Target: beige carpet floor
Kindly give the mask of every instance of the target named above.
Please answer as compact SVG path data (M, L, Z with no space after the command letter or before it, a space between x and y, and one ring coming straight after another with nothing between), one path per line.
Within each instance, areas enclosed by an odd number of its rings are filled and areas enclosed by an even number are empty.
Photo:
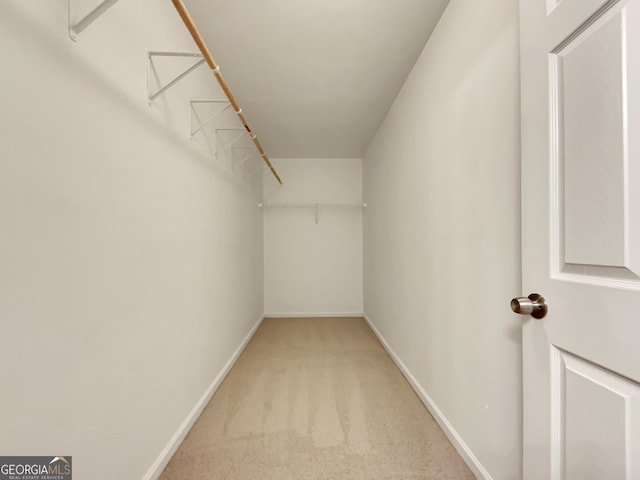
M303 319L266 319L256 333L162 474L161 480L239 479L274 480L343 479L475 479L362 318L308 318Z

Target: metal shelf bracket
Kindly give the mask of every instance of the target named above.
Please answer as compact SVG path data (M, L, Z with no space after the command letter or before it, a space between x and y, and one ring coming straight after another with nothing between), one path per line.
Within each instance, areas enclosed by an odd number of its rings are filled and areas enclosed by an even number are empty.
M206 61L200 53L165 52L151 51L148 54L147 83L147 97L149 105L151 105L154 99L163 93L200 66ZM190 57L199 59L197 62L175 77L165 85L160 87L157 91L152 92L152 81L153 61L154 57Z
M190 108L192 113L191 117L190 134L191 140L195 135L220 114L226 110L231 106L230 102L227 100L200 100L196 101L190 101ZM195 107L196 104L204 104L202 103L224 104L224 106L209 117L203 122L200 122ZM194 115L198 124L194 130L194 121L193 123Z
M239 140L244 137L247 132L245 128L217 128L215 129L216 133L220 131L240 131L241 133L235 137L221 149L224 151L228 150L231 147Z
M105 0L101 3L76 24L72 24L71 17L71 4L73 0L68 0L68 32L70 39L77 43L77 36L83 31L117 2L119 0Z
M247 150L245 149L251 150L248 154L241 159L238 163L232 163L232 170L243 167L244 164L257 153L258 153L253 146L247 146L245 147L232 147L232 151L235 150Z

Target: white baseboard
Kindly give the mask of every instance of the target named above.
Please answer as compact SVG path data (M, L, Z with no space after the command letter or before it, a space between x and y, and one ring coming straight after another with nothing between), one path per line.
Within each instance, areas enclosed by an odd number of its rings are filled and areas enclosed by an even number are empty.
M492 480L491 476L482 465L478 458L476 457L431 398L413 375L396 354L369 318L364 313L363 317L377 337L385 349L423 403L437 422L445 434L477 478L485 480Z
M364 316L363 312L331 312L327 313L317 312L313 312L295 313L287 312L285 313L265 313L264 316L266 318L309 318L328 317L332 318L339 317L357 317L361 318Z
M249 332L226 364L207 389L203 395L183 422L144 476L142 480L157 480L172 457L218 388L264 319L263 314Z

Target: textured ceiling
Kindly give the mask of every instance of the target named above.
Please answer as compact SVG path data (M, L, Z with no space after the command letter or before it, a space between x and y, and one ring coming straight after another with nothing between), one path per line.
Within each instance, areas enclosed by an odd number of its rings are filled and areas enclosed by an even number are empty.
M258 135L269 156L282 158L327 157L361 157L445 8L447 0L186 0L184 1L251 126Z

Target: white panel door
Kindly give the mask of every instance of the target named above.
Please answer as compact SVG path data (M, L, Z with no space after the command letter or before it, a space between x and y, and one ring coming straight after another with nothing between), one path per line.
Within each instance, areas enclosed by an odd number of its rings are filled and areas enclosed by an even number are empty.
M522 81L523 294L540 293L548 300L549 314L541 320L523 316L524 420L524 479L612 480L640 478L640 0L520 0Z

